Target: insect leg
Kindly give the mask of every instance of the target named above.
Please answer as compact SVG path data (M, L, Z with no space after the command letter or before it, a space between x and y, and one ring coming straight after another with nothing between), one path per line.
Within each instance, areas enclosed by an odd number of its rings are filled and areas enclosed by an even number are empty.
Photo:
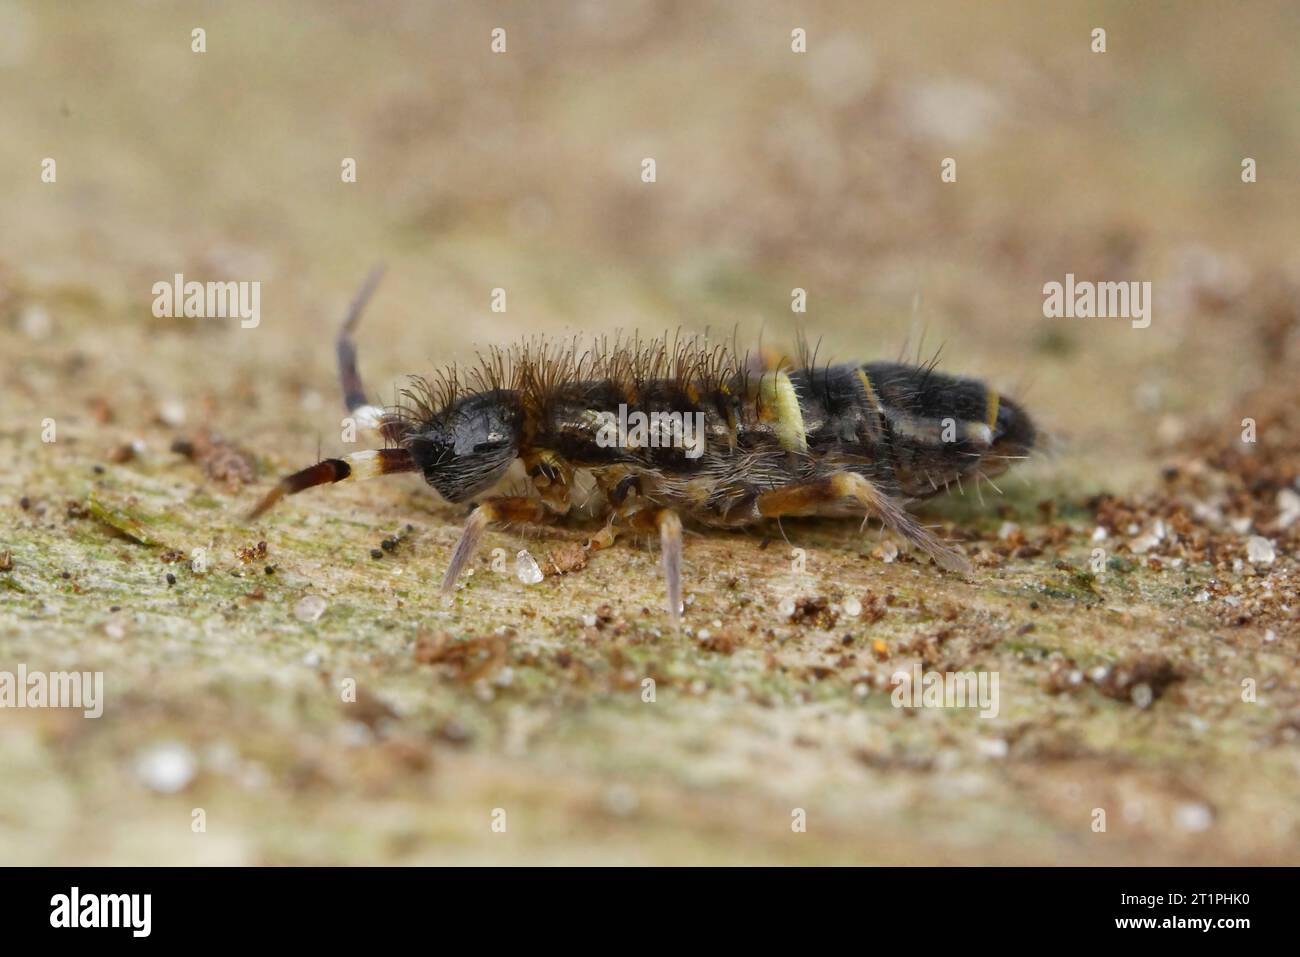
M476 552L484 534L489 526L523 523L541 523L554 515L541 500L522 496L511 496L487 500L478 505L470 516L453 551L451 559L442 581L440 589L442 594L450 593L460 573Z
M681 568L682 564L682 527L680 519L675 512L665 509L658 513L657 522L660 535L662 567L667 591L668 608L673 628L679 627L682 606Z
M899 500L883 492L863 475L855 472L841 471L812 482L788 486L760 494L756 506L763 517L774 517L819 514L846 501L860 505L864 511L876 517L886 526L929 555L944 568L964 574L970 574L970 563L957 550L945 545L905 510Z
M616 473L612 479L609 475L597 475L597 482L604 493L611 509L607 523L597 532L589 538L586 547L592 551L604 550L613 546L618 536L624 530L617 523L621 520L625 519L644 507L639 500L640 488L640 480L637 475ZM637 498L632 497L633 493L637 494Z
M526 456L524 460L525 467L539 496L549 510L557 515L567 514L571 507L570 492L573 485L574 476L572 467L561 457L545 451L539 451Z
M597 533L589 537L584 547L591 551L605 550L612 547L622 529L615 525L612 517Z
M666 586L668 611L674 628L679 625L682 608L682 588L681 584L683 547L681 519L670 509L646 508L628 515L627 528L637 532L658 531L661 548L661 564Z
M416 467L409 453L402 447L378 450L366 450L341 458L326 459L282 479L262 499L248 515L248 521L254 521L284 497L321 485L353 480L359 480L397 473L415 471Z

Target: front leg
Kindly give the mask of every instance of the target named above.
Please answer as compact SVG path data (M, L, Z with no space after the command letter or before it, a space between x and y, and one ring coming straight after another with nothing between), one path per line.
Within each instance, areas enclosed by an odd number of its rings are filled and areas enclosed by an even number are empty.
M560 456L549 451L539 450L524 457L524 465L533 486L541 500L549 511L557 516L567 514L571 507L571 493L574 482L573 468Z
M524 496L510 496L486 500L478 505L470 516L453 551L451 559L441 584L441 592L444 596L450 593L460 573L476 552L484 534L490 526L527 523L540 524L555 516L541 500Z

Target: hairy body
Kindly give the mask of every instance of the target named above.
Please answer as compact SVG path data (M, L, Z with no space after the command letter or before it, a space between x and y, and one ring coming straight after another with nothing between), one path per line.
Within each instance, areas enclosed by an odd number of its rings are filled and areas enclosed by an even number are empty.
M282 480L253 511L257 518L282 497L321 484L402 472L418 472L449 502L479 501L453 553L442 587L449 592L489 526L560 521L572 512L576 472L590 472L602 494L606 525L592 543L607 547L621 530L659 534L670 614L675 622L681 611L681 517L703 526L742 527L785 515L873 516L952 571L967 571L965 558L924 529L904 508L905 500L930 496L966 478L980 480L999 474L1035 447L1036 429L1023 409L978 381L939 374L933 367L890 363L817 365L804 353L794 362L755 362L703 339L597 342L588 348L532 342L486 353L470 370L447 369L430 379L414 377L397 408L381 409L366 404L351 337L362 307L379 277L374 273L350 310L338 340L340 373L348 411L378 428L388 447L322 461ZM530 478L527 495L489 496L518 459ZM698 424L698 440L682 442L681 422ZM611 427L630 420L643 424L630 434Z

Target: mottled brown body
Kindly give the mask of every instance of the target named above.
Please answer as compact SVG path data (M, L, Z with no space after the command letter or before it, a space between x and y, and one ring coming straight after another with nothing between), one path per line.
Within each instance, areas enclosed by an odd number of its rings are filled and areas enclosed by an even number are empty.
M256 509L258 515L281 497L317 484L416 470L449 502L480 500L453 555L443 586L449 591L488 526L561 520L570 513L579 470L594 475L608 522L592 543L608 546L620 530L659 531L673 619L680 611L681 516L704 526L739 527L787 515L872 515L950 569L967 570L965 558L921 527L903 508L905 500L934 494L968 477L978 481L1000 473L1035 447L1037 432L1023 409L975 380L946 376L928 366L882 363L815 366L809 361L755 364L704 340L597 343L585 351L570 343L557 349L536 342L488 354L465 375L452 368L431 379L414 378L399 407L384 411L365 406L350 335L373 279L348 316L337 347L346 403L352 413L369 415L391 448L321 462L284 480ZM530 482L525 494L490 497L515 461L522 460Z

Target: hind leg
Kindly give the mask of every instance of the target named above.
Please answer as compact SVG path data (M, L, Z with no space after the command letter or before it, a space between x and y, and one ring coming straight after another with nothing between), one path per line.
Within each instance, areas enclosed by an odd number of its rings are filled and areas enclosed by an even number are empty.
M968 575L971 570L968 560L956 550L944 544L906 512L899 500L885 493L864 476L856 472L842 471L814 481L780 488L761 494L756 503L759 514L766 518L817 515L840 509L847 504L879 519L883 524L926 553L944 568Z

